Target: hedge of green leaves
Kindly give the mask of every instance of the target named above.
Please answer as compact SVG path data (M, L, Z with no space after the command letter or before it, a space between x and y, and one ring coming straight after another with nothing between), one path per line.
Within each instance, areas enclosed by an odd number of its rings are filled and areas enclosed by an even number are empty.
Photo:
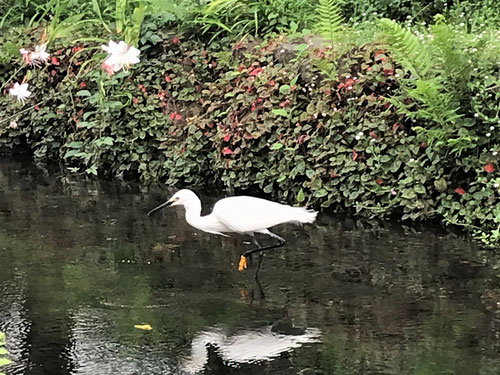
M228 47L213 44L209 46L170 33L159 33L160 38L143 39L141 62L129 72L121 72L109 78L99 70L94 50L85 45L56 46L50 61L41 71L22 66L16 53L4 53L0 77L4 82L16 71L19 76L28 75L33 95L24 106L7 95L0 96L0 146L14 150L18 147L29 149L37 159L61 160L72 172L137 177L146 182L157 181L184 186L213 184L231 190L260 192L290 202L350 211L366 217L395 217L414 220L436 218L470 228L489 245L498 244L500 222L498 157L499 143L499 112L498 67L491 44L484 41L485 35L467 39L471 61L451 61L454 68L447 79L461 90L447 95L457 95L461 107L442 121L434 116L443 103L433 103L432 87L417 87L414 74L381 39L368 44L340 49L310 39L291 41L283 36L258 42L249 37ZM23 30L14 30L1 44L18 46L23 39ZM15 130L7 125L13 118L18 122Z

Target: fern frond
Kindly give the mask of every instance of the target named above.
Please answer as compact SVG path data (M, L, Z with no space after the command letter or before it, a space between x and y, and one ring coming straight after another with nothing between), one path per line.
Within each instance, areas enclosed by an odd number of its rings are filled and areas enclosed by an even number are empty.
M316 24L315 29L324 39L332 42L336 39L336 35L342 30L343 26L343 18L341 13L340 2L339 0L319 0L319 4L317 9L319 18Z
M460 35L457 36L451 28L451 27L442 21L440 21L431 26L431 32L433 36L431 47L434 47L434 54L439 65L439 69L444 76L444 80L448 87L452 87L454 92L461 93L467 89L467 85L469 81L472 70L472 65L468 62L469 58L467 49L463 47L463 40L460 39Z
M383 18L379 22L385 37L391 51L396 60L409 70L411 73L419 78L423 79L430 69L431 67L431 59L426 45L422 44L418 38L409 30L404 28L394 21Z

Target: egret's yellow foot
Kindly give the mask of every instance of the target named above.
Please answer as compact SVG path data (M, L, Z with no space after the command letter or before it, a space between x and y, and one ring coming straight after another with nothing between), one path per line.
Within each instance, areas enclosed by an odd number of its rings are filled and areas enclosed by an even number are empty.
M242 255L240 259L238 267L238 271L242 271L247 268L247 266L246 257Z

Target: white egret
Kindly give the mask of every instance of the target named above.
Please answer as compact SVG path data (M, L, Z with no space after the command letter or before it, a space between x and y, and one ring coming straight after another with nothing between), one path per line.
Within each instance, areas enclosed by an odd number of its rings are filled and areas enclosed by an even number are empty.
M270 227L285 223L313 223L317 215L316 211L300 207L293 207L260 198L245 196L228 197L217 201L211 213L205 216L201 216L201 201L195 193L188 189L181 189L167 201L150 211L148 215L164 207L182 205L185 209L185 217L188 224L195 228L208 233L223 235L227 233L249 234L258 247L247 251L241 256L238 268L240 272L247 267L246 258L253 253L283 246L286 242L283 238L269 231ZM255 233L265 234L277 239L280 243L262 247L254 237Z

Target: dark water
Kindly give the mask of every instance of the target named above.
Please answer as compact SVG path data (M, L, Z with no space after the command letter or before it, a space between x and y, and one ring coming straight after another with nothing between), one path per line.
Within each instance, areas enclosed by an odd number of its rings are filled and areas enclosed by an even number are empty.
M194 231L184 222L182 209L171 208L150 219L145 213L172 193L168 189L143 191L124 182L84 182L51 175L27 163L0 161L0 329L6 333L12 364L2 369L8 374L182 374L187 373L232 374L500 374L500 282L499 257L493 251L482 251L471 242L433 230L417 232L394 226L372 231L351 223L322 215L317 225L301 228L293 226L277 227L276 232L288 240L286 246L266 255L259 277L260 285L253 279L252 268L241 274L236 269L240 253L249 246L242 237L228 239ZM134 325L150 323L151 331L136 329Z

